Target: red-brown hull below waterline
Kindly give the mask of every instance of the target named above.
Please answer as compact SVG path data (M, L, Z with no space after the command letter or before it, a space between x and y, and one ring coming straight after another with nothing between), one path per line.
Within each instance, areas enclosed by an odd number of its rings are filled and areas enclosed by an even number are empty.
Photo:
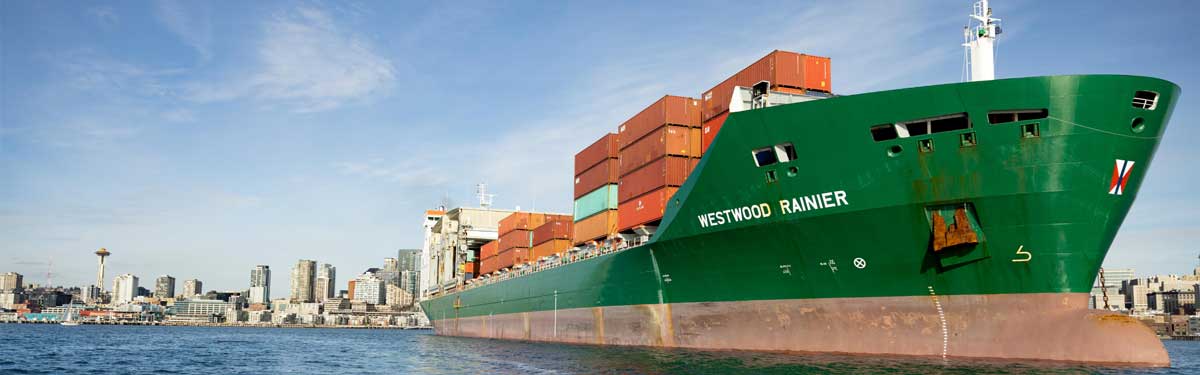
M849 298L686 303L597 307L489 315L460 318L444 317L433 322L438 335L592 344L798 352L813 352L1044 360L1149 366L1169 366L1167 351L1151 329L1138 321L1122 314L1086 309L1087 294L1078 293L1019 294Z

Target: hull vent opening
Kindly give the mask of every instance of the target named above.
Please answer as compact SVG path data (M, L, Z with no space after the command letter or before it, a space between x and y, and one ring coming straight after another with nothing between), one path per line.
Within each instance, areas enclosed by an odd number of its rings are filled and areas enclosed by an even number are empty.
M1132 100L1132 107L1147 110L1152 110L1156 109L1156 106L1159 95L1157 93L1149 91L1136 91Z
M962 203L932 206L926 207L926 214L929 221L931 236L930 246L933 253L937 256L941 266L946 267L975 261L988 257L987 251L984 245L985 238L973 205L969 203Z

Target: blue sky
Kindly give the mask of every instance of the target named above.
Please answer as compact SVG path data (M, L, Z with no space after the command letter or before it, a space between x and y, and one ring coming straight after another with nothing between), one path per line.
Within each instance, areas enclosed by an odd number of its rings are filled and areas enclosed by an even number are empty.
M474 204L473 184L488 181L498 206L570 212L572 154L664 94L695 95L775 48L833 57L834 91L845 94L959 81L962 69L961 31L971 2L763 2L737 7L728 2L298 2L123 2L0 1L0 271L18 271L30 282L43 282L52 259L56 284L85 285L94 280L94 249L111 249L109 277L129 271L147 280L161 274L204 280L206 289L243 289L254 264L272 265L275 297L287 294L287 271L300 257L337 265L341 283L399 249L421 246L421 214L447 197L456 204ZM1200 160L1197 91L1200 46L1190 27L1200 5L1182 0L1149 3L997 1L992 4L1005 29L996 56L999 78L1058 74L1113 73L1157 76L1182 85L1184 93L1137 201L1105 262L1110 267L1135 267L1140 274L1189 272L1200 252L1200 201L1193 191L1200 179L1194 160Z

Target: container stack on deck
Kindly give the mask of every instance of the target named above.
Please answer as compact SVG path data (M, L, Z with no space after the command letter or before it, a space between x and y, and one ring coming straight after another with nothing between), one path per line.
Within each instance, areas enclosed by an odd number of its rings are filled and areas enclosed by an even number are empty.
M496 265L497 269L507 268L517 264L525 263L531 260L530 250L532 246L532 230L545 222L547 215L542 213L522 212L515 212L500 220L498 231L498 252Z
M686 179L701 155L700 104L698 99L674 96L665 96L631 118L620 126L618 136L619 152L618 231L625 232L644 225L654 225L662 218L667 202Z
M480 250L480 275L486 275L499 269L497 266L498 262L498 241L494 240L483 245Z
M762 81L769 81L769 90L797 94L804 94L809 91L831 93L831 62L830 58L776 50L713 87L702 95L702 149L707 149L714 139L729 113L729 107L735 86L750 87Z
M602 241L617 233L618 177L618 134L608 133L575 155L574 206L574 221L572 239L573 245L580 245L593 241Z
M572 232L573 217L569 215L547 215L545 223L535 228L532 233L532 239L531 258L535 260L545 256L560 254L572 246L571 236Z

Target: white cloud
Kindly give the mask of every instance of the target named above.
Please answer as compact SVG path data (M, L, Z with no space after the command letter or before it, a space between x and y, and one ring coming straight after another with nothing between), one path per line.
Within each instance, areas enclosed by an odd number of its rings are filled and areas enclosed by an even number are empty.
M278 16L266 22L263 28L263 38L257 45L258 66L247 76L216 84L202 84L194 86L190 98L201 102L220 101L250 98L271 104L282 103L297 112L321 111L336 108L350 101L366 100L373 95L391 88L395 79L394 67L391 61L377 53L370 42L357 34L343 30L323 11L312 8L301 8L293 13Z
M180 2L172 0L160 0L156 10L158 20L166 26L169 31L178 37L189 46L196 50L202 63L209 61L212 57L211 47L212 43L212 25L207 8L203 2L195 2L202 7L185 10Z

